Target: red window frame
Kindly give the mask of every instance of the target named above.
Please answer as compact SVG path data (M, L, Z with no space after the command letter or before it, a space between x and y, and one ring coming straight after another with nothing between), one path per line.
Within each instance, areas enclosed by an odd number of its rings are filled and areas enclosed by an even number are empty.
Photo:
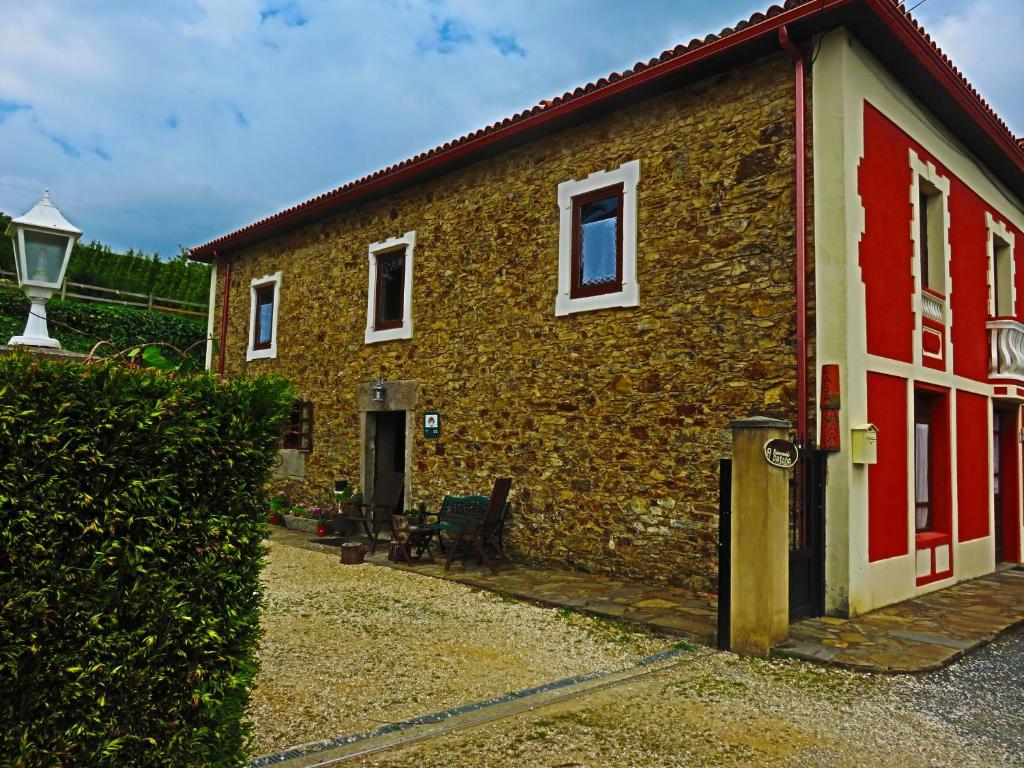
M253 350L262 350L271 348L273 344L273 317L276 312L275 299L276 283L270 283L255 287L255 318L253 334ZM271 326L267 335L267 341L260 342L262 334L261 307L268 303L272 306L271 319Z
M306 401L296 401L293 407L288 424L283 434L281 444L283 448L311 452L313 447L313 403Z
M398 249L377 254L376 261L374 323L374 330L386 330L403 327L404 322L404 310L405 276L406 266L405 259L407 255L405 247ZM401 278L401 292L400 313L397 320L383 320L381 316L384 267L385 262L393 261L398 259L402 260L400 272Z
M570 297L574 299L621 292L623 281L623 208L624 184L620 183L572 197L572 244ZM581 250L581 213L584 206L592 202L615 196L617 199L616 230L616 277L614 281L588 286L582 286L580 264L582 255Z

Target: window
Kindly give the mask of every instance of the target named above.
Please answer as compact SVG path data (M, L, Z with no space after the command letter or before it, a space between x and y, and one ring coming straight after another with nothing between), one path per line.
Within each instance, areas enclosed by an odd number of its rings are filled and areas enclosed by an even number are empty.
M622 285L622 209L623 185L618 185L573 198L572 280L570 294L572 298L577 298L621 291Z
M372 343L396 339L412 338L411 306L413 253L417 236L413 230L400 237L369 245L369 275L367 321L365 343Z
M1013 258L1014 236L1002 222L997 220L990 214L986 212L986 221L988 232L988 252L990 275L989 316L1002 318L1015 316L1016 312L1015 301L1016 297L1015 278L1015 267Z
M254 278L250 284L250 299L251 303L249 337L247 360L276 357L276 335L280 294L281 271L271 275L266 275L260 278Z
M920 278L922 287L941 295L945 295L945 262L943 242L945 236L943 208L944 200L942 192L925 179L919 179L919 186L917 210L918 214L918 229L917 236Z
M312 429L313 421L313 403L299 400L295 402L282 439L282 448L311 452L313 435Z
M257 350L269 349L273 340L272 336L273 326L275 285L263 285L255 288L256 315L253 348Z
M405 250L401 250L382 254L377 258L377 293L375 330L383 330L402 326L403 316Z
M639 302L636 269L637 213L636 190L639 179L639 160L626 163L614 171L593 173L583 181L569 180L558 186L558 200L560 211L559 275L556 315L607 308L636 306Z

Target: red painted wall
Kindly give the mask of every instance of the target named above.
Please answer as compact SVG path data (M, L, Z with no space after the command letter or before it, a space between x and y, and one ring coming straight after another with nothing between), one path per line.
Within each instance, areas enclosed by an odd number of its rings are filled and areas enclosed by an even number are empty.
M988 458L989 444L992 439L988 421L988 400L983 396L959 390L957 394L957 422L956 426L958 453L957 473L959 528L958 540L962 542L989 535L989 503L991 491L991 479Z
M868 406L868 420L878 427L877 463L868 467L868 553L870 562L907 554L910 513L908 502L908 442L907 438L908 420L907 383L905 379L869 372L867 376Z
M861 239L859 255L866 296L867 349L869 353L907 362L912 362L914 318L912 310L913 279L912 274L913 244L910 238L911 205L910 200L911 173L908 154L909 138L871 105L865 104L864 156L858 170L858 186L865 210L865 231Z

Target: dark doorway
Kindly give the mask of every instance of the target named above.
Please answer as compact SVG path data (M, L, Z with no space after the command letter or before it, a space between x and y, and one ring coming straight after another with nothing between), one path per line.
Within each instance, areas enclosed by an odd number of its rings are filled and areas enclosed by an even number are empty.
M381 472L398 472L405 473L406 441L406 413L402 411L390 411L373 414L376 422L374 440L374 476Z
M997 404L993 410L993 487L995 558L996 565L1002 562L1018 562L1020 558L1018 535L1018 452L1018 420L1016 407Z

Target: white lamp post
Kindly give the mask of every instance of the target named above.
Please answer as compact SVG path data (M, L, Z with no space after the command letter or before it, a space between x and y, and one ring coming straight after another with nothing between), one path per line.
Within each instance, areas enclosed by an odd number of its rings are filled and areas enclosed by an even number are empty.
M62 347L58 341L49 337L45 305L54 292L61 286L74 244L81 236L83 232L67 221L50 200L48 189L41 200L27 213L11 221L7 232L13 239L18 282L32 303L23 335L12 337L8 344L58 348Z

